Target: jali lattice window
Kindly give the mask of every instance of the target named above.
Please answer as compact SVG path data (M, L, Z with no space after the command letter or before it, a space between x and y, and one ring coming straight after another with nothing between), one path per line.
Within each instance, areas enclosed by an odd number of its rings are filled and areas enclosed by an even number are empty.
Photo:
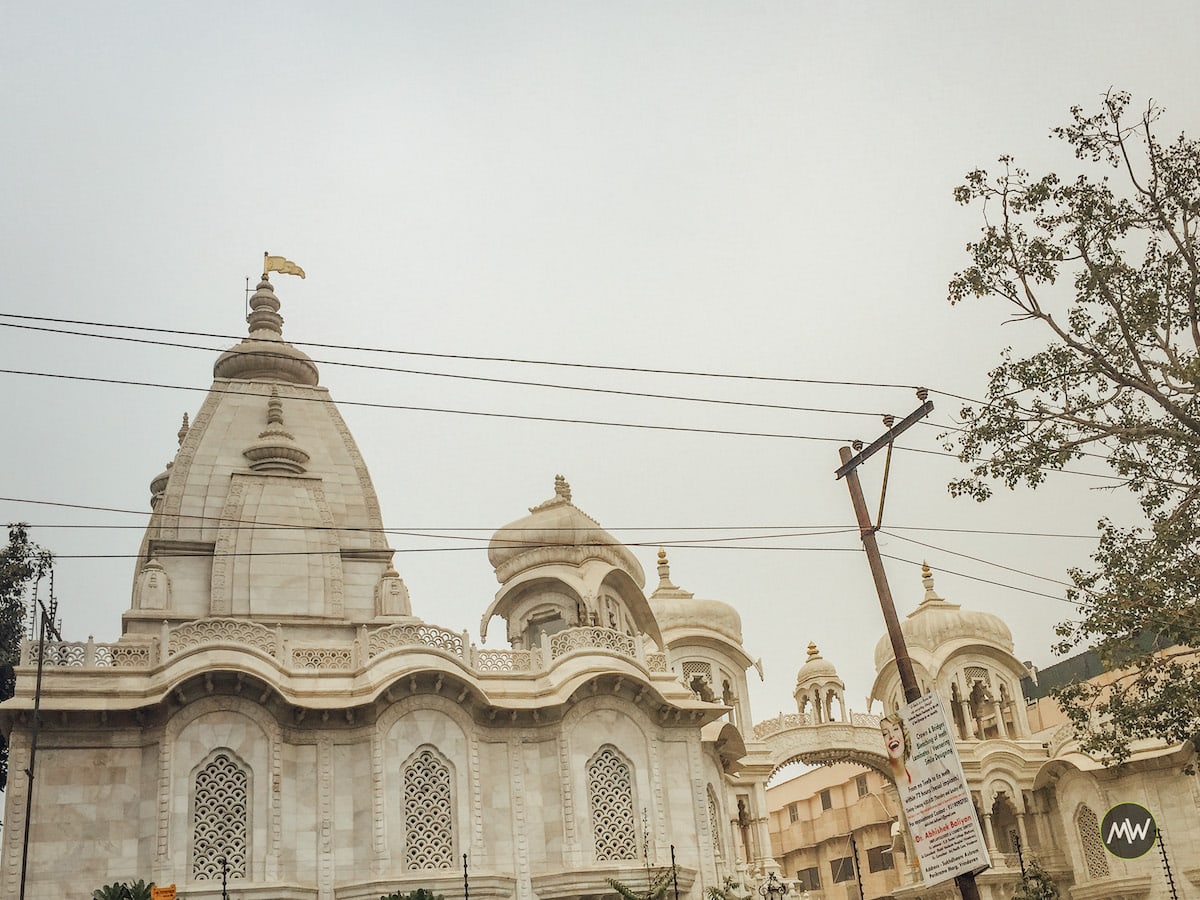
M708 811L709 822L712 838L713 854L719 859L723 856L722 852L719 807L712 787L710 784L707 789Z
M246 771L229 752L219 752L196 775L193 799L192 879L196 881L220 880L222 876L222 857L227 861L227 878L243 880L247 876L249 779Z
M638 859L637 829L631 769L614 747L605 745L589 760L587 772L588 778L588 791L594 835L597 861Z
M411 759L403 772L405 837L405 867L411 870L436 869L451 869L454 861L452 780L450 767L430 748L421 748Z
M1095 813L1087 805L1081 805L1076 812L1076 825L1080 838L1089 878L1096 879L1108 877L1110 872L1106 851L1101 839L1099 822Z
M990 674L985 667L975 666L966 666L964 669L964 674L968 684L972 684L977 682L989 687L991 686Z

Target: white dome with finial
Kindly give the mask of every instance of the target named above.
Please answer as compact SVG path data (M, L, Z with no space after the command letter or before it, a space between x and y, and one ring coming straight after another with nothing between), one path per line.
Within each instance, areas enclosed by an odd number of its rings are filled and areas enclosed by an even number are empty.
M807 649L807 659L798 672L796 680L797 687L802 687L816 681L826 682L832 680L841 681L833 663L821 656L815 642L810 642Z
M573 504L570 486L563 475L555 475L554 497L530 509L528 515L506 525L494 533L488 548L488 558L496 572L497 581L503 583L528 568L554 563L571 563L577 565L589 556L601 559L626 572L640 588L645 586L645 574L640 564L631 551L600 526L598 522Z
M928 564L922 564L922 583L925 589L923 601L900 625L909 649L919 648L933 654L941 647L954 642L984 644L1000 649L1011 656L1014 649L1011 630L1000 617L983 611L964 610L957 604L948 602L935 592L933 574ZM878 673L895 658L889 636L885 634L877 643L874 656L875 668Z
M649 603L668 643L673 639L672 635L684 632L713 631L740 645L743 639L741 617L737 610L729 604L716 599L696 599L694 594L678 587L671 582L669 563L665 549L659 549L658 562L659 585L649 597Z
M219 357L214 365L213 377L222 378L294 383L315 386L319 383L319 375L316 365L307 354L282 339L283 318L279 314L280 302L265 274L250 300L251 313L246 317L249 327L248 337Z

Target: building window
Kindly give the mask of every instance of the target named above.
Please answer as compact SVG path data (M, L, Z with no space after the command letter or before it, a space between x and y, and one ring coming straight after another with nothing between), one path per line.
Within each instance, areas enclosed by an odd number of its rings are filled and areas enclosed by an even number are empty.
M451 869L454 863L452 782L450 768L432 748L425 747L417 751L403 771L405 839L405 868L410 870Z
M820 792L820 801L822 810L829 810L832 806L832 801L830 788Z
M709 824L711 832L712 844L714 855L719 859L723 857L722 849L719 807L712 785L708 785L707 792Z
M683 680L689 689L700 699L706 702L717 702L713 687L712 667L707 661L689 660L682 663Z
M1094 812L1087 805L1081 805L1077 811L1075 820L1088 873L1089 879L1097 879L1109 877L1110 871L1107 859L1107 852L1101 839L1099 822Z
M605 745L587 762L588 791L594 834L596 861L637 860L637 824L634 811L633 782L630 768L613 746Z
M869 789L868 778L866 774L861 774L856 776L855 781L858 797L862 798L868 795Z
M842 857L830 861L831 876L834 883L844 882L850 880L854 877L854 866L852 857Z
M224 871L228 878L243 879L247 877L249 792L249 775L230 751L220 751L197 772L194 783L193 810L192 881L220 880ZM228 867L223 867L222 858Z
M796 823L799 819L798 803L792 803L787 806L790 823Z
M796 872L796 890L799 892L806 890L813 891L820 890L821 884L818 867L810 867L812 868L801 869Z
M882 845L867 849L868 868L870 872L876 872L893 869L894 865L891 845Z

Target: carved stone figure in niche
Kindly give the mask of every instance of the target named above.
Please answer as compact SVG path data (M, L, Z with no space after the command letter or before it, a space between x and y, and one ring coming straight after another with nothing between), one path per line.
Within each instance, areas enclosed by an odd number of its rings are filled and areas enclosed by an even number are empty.
M377 609L379 614L383 616L412 616L411 605L408 589L395 569L389 567L382 577L376 589Z
M715 696L707 678L700 674L696 674L691 679L688 686L699 699L705 702L715 702Z

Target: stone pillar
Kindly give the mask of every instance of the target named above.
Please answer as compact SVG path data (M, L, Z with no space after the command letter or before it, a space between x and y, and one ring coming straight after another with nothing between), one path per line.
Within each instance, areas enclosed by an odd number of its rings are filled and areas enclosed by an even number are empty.
M769 818L765 813L768 809L765 792L765 785L762 781L754 784L754 794L752 800L755 810L765 814L759 815L754 819L753 826L758 847L756 862L760 871L764 874L771 871L779 872L779 866L773 857L769 831Z
M990 854L995 854L997 851L994 833L992 823L992 814L989 812L982 812L983 824L983 833L986 846Z
M1022 810L1015 812L1015 817L1017 822L1018 832L1023 850L1027 855L1031 847L1026 826L1026 813Z
M1004 709L1000 701L993 701L993 707L995 714L997 723L998 737L1005 740L1008 736L1007 726L1004 717Z
M973 740L977 739L977 733L975 727L975 720L971 708L969 699L965 699L960 701L962 712L965 732L964 739L969 740Z
M5 793L3 842L6 865L1 875L3 886L2 896L17 897L19 893L21 861L25 817L27 813L26 800L28 785L26 772L29 754L28 733L24 728L13 727L9 737L9 782ZM29 855L34 859L38 858L35 845Z

